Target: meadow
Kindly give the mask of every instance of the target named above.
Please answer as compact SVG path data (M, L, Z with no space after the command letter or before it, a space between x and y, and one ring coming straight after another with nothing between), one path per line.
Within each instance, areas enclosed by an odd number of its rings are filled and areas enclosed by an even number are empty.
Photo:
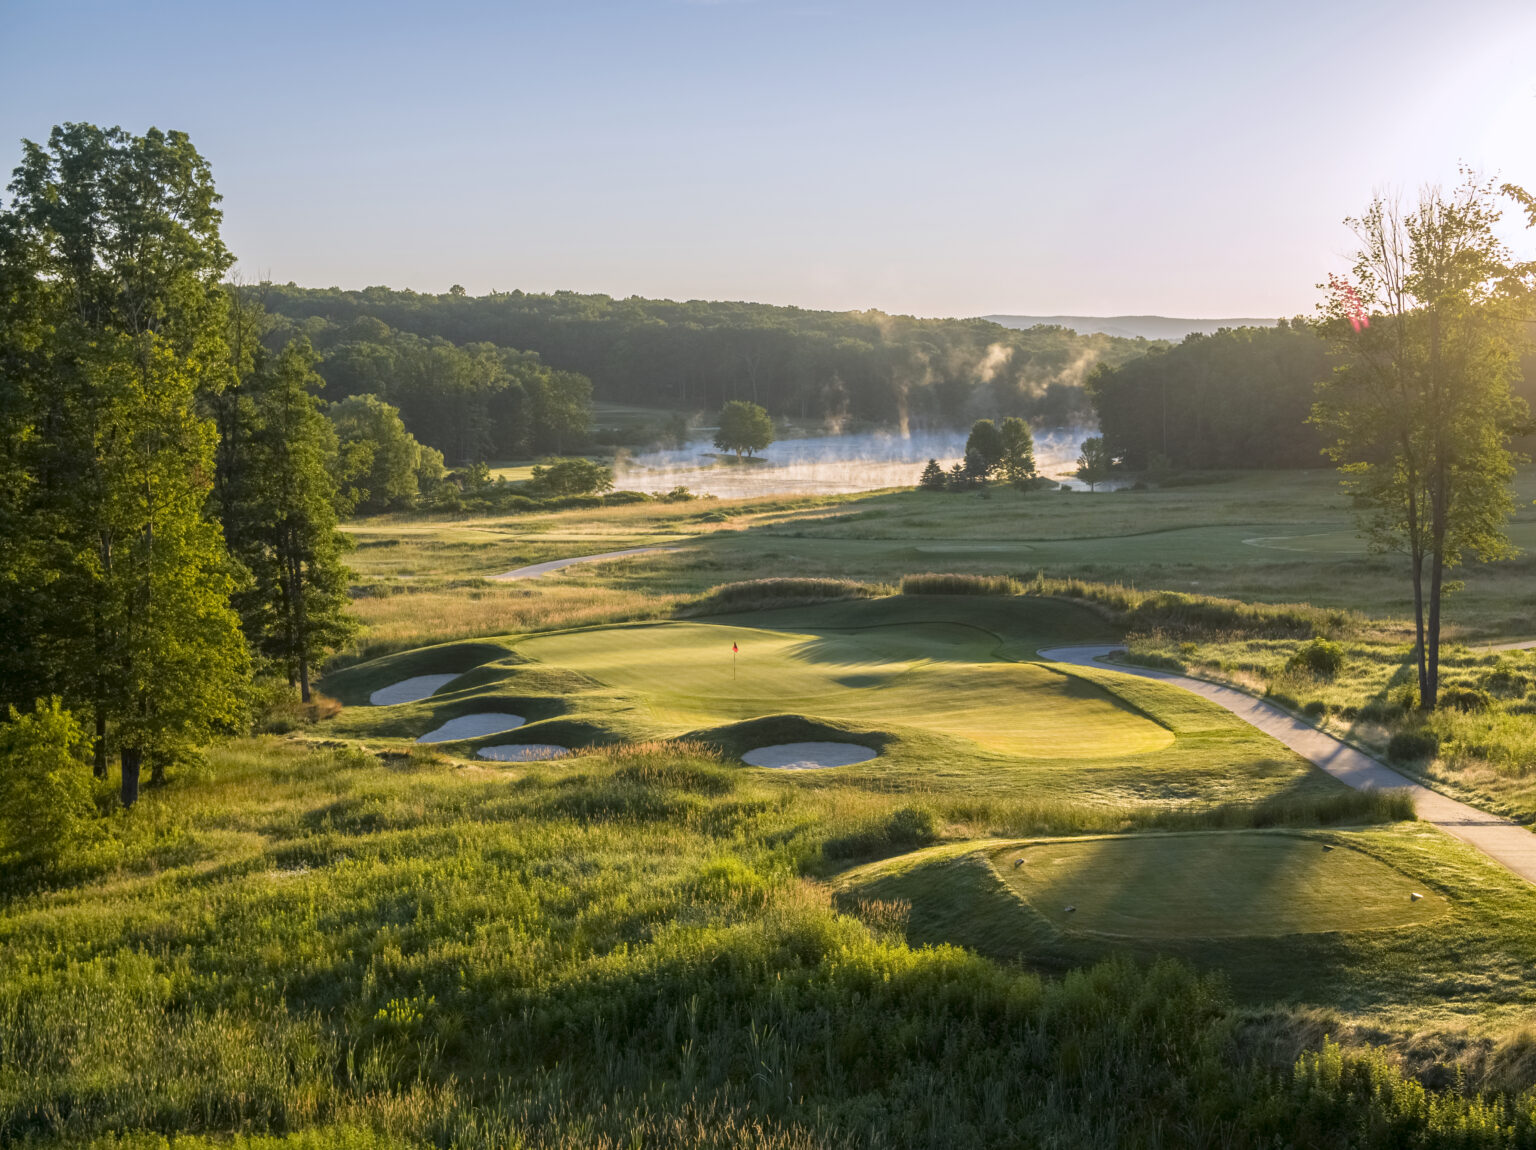
M1337 633L1350 653L1344 674L1285 698L1336 725L1365 696L1391 696L1403 639L1397 559L1363 554L1332 476L1300 473L1122 493L867 494L612 507L498 518L377 517L353 523L356 606L369 628L320 683L340 709L315 725L215 747L46 873L11 874L0 918L0 1143L113 1147L1503 1146L1536 1144L1535 992L1536 889L1414 817L1403 798L1353 792L1219 708L1163 683L1052 664L1036 653L1058 643L1127 641L1132 653L1283 694L1291 655L1312 633ZM1453 618L1463 637L1521 637L1520 562L1470 571ZM744 766L740 755L770 742L852 740L877 752L867 763L801 772ZM506 584L482 578L528 563L649 544L670 550ZM416 740L456 718L515 713L518 727L436 745ZM550 762L489 763L476 752L509 742L569 745L576 753ZM370 706L378 690L427 674L449 680L416 701ZM1471 682L1529 656L1466 653L1452 662Z

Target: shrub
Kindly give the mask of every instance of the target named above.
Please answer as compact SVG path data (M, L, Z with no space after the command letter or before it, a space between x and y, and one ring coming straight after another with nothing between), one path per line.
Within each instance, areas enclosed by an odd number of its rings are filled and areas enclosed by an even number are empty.
M1286 672L1302 672L1324 680L1333 680L1343 668L1345 660L1344 648L1339 644L1322 638L1315 638L1299 648L1286 663Z
M1439 704L1443 707L1467 713L1474 713L1488 711L1494 703L1488 692L1478 688L1459 684L1443 687L1439 695Z
M904 595L1011 595L1021 593L1022 587L1010 577L951 573L922 573L902 576L899 592Z
M1524 695L1531 682L1526 675L1507 668L1497 668L1484 677L1482 685L1490 694L1502 698L1517 698Z
M853 833L829 839L823 846L823 854L830 859L864 857L910 850L935 842L937 835L937 820L932 812L924 808L904 807L893 812L887 817Z
M559 497L596 495L607 491L613 487L613 471L591 460L575 457L550 459L532 468L528 485L531 490L541 495Z
M11 852L26 864L51 865L74 843L94 814L91 773L83 757L87 741L84 730L71 712L63 709L59 699L38 700L33 712L25 714L12 707L9 722L0 725L0 826Z
M1406 684L1395 689L1390 696L1392 706L1403 712L1410 712L1419 708L1420 702L1418 689L1416 684Z
M1327 704L1321 700L1310 700L1302 708L1302 713L1311 718L1320 718L1326 714L1328 709Z
M1397 732L1390 739L1387 751L1389 760L1400 763L1421 762L1434 758L1439 749L1439 741L1437 736L1431 732L1419 730Z

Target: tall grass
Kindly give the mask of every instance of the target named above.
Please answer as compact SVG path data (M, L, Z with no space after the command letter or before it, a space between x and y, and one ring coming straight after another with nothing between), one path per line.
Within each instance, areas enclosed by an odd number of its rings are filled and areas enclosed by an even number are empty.
M1001 575L996 576L956 573L921 573L901 576L899 592L904 595L1011 595L1020 593L1023 587L1010 577Z
M703 595L679 608L677 614L687 616L717 614L775 608L854 598L873 598L891 593L889 587L844 579L778 577L735 582L716 586Z
M1391 1130L1419 1146L1473 1128L1486 1145L1513 1145L1536 1111L1530 1097L1426 1093L1375 1054L1326 1049L1289 1075L1231 1057L1234 1014L1222 981L1176 964L1112 961L1051 980L947 946L913 949L900 940L901 907L882 908L877 932L833 910L827 891L802 877L830 839L883 810L888 834L920 842L935 830L907 797L800 787L725 768L704 748L652 743L509 771L394 771L360 755L265 742L220 750L209 781L147 796L63 887L18 894L0 909L0 1143L160 1148L163 1134L194 1148L231 1133L250 1150L611 1146L764 1147L1208 1146L1341 1145L1339 1132Z
M1023 589L1026 594L1068 598L1094 606L1110 619L1138 630L1162 632L1177 638L1236 635L1272 638L1329 638L1352 634L1365 625L1362 617L1353 612L1298 603L1267 604L1164 590L1140 590L1120 584L1097 583L1074 578L1060 579L1037 574Z

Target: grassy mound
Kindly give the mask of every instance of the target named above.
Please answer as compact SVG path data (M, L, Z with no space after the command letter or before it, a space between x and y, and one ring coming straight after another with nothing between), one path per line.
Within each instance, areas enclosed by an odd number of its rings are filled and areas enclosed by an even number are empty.
M1147 939L1265 936L1422 925L1446 912L1446 901L1380 861L1354 848L1290 834L1240 832L1099 838L1004 848L991 857L1008 886L1057 929Z
M410 678L435 674L462 674L489 662L506 659L510 648L495 641L448 643L406 651L347 667L325 676L320 685L324 692L347 705L366 705L372 692Z

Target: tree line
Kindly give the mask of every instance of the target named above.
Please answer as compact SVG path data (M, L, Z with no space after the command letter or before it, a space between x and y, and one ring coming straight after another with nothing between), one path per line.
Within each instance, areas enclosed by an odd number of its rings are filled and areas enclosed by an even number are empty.
M592 417L592 382L582 374L548 368L537 354L483 341L457 344L441 336L424 336L396 329L369 314L340 323L316 315L300 320L275 315L268 341L278 345L296 338L307 338L319 352L317 371L324 380L326 396L333 401L371 395L395 408L414 438L441 454L450 466L460 467L487 460L563 454L586 444ZM286 300L284 290L264 284L250 291L267 311Z
M83 749L100 778L117 758L122 803L133 803L145 768L154 783L213 736L249 728L253 676L275 677L307 701L314 667L352 633L339 516L348 510L347 479L371 450L357 438L347 450L317 396L316 352L303 338L270 347L268 322L255 304L225 282L234 259L221 240L219 200L208 165L184 133L151 130L142 136L83 123L54 128L46 144L25 143L0 211L0 590L5 626L0 641L0 709L13 762L59 765ZM39 812L71 800L59 770L38 769Z
M775 416L879 426L961 427L980 417L1023 417L1038 426L1075 426L1093 418L1082 381L1096 364L1119 365L1163 344L1076 332L1050 325L1019 332L984 320L920 319L874 312L830 312L747 303L626 299L570 292L535 294L513 291L471 297L460 289L436 295L378 287L355 291L308 289L289 284L267 288L267 307L307 331L317 323L352 333L363 319L428 340L444 340L491 358L490 347L524 349L552 368L588 377L599 400L680 410L718 410L734 400L756 403ZM442 445L410 416L409 424L426 441Z

